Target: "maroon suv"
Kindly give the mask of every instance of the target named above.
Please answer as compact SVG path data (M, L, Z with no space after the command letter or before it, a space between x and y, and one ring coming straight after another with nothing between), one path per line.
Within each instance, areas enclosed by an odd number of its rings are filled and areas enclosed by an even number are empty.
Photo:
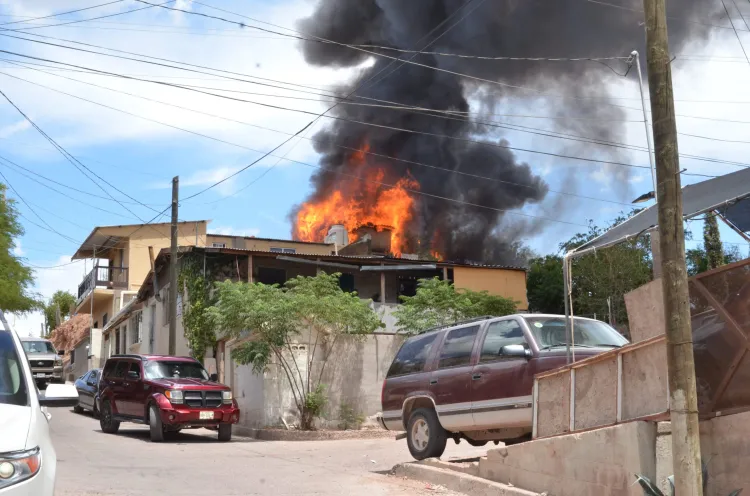
M471 445L480 446L490 441L510 443L528 439L532 429L532 392L534 375L566 364L565 317L557 315L523 314L498 318L488 317L427 331L408 339L399 350L388 372L382 391L382 417L378 418L383 428L400 431L406 430L408 447L414 459L442 456L448 438L467 440ZM578 360L624 345L628 341L608 325L597 320L575 317L574 321L575 355Z
M216 382L216 377L208 374L200 362L188 357L141 355L113 355L105 364L99 386L100 426L104 433L117 433L121 422L132 422L150 425L150 439L155 442L164 441L165 434L178 432L185 428L207 428L217 430L219 441L231 441L232 425L239 420L240 411L229 387Z

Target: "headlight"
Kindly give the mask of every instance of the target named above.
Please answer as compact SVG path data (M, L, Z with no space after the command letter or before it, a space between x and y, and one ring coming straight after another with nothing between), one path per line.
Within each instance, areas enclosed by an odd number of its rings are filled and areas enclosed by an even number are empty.
M222 391L222 403L225 404L232 404L232 398L233 400L232 391Z
M184 400L183 391L179 390L167 390L164 395L169 399L172 404L183 404Z
M0 453L0 490L28 479L37 474L41 465L41 455L38 447L31 450L11 452L7 453Z
M55 366L61 366L62 364L62 358L58 357L55 360Z

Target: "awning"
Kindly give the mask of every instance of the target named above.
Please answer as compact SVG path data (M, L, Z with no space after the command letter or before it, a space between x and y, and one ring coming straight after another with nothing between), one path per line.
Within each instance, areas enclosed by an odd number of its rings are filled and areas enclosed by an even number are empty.
M718 210L742 231L750 231L750 200L740 201L750 197L750 167L733 173L686 186L682 189L683 209L683 215L686 219L694 217L713 210ZM655 204L640 212L626 221L614 227L602 235L572 251L574 255L614 245L636 237L658 225L658 214L657 205Z

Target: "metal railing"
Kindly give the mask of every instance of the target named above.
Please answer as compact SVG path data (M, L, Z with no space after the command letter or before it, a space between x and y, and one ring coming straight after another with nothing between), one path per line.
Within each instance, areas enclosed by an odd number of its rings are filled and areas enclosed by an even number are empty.
M80 300L91 290L96 287L102 287L110 289L127 289L128 285L128 268L103 266L96 265L86 276L78 288L78 299Z

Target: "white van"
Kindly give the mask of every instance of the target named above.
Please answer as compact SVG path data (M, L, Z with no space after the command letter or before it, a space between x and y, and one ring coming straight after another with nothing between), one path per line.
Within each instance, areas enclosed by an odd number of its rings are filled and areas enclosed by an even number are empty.
M79 400L74 385L50 384L45 393L40 393L36 387L29 363L19 338L9 327L1 311L0 313L0 390L0 496L53 496L56 470L56 456L49 433L48 417L45 407L74 407Z

